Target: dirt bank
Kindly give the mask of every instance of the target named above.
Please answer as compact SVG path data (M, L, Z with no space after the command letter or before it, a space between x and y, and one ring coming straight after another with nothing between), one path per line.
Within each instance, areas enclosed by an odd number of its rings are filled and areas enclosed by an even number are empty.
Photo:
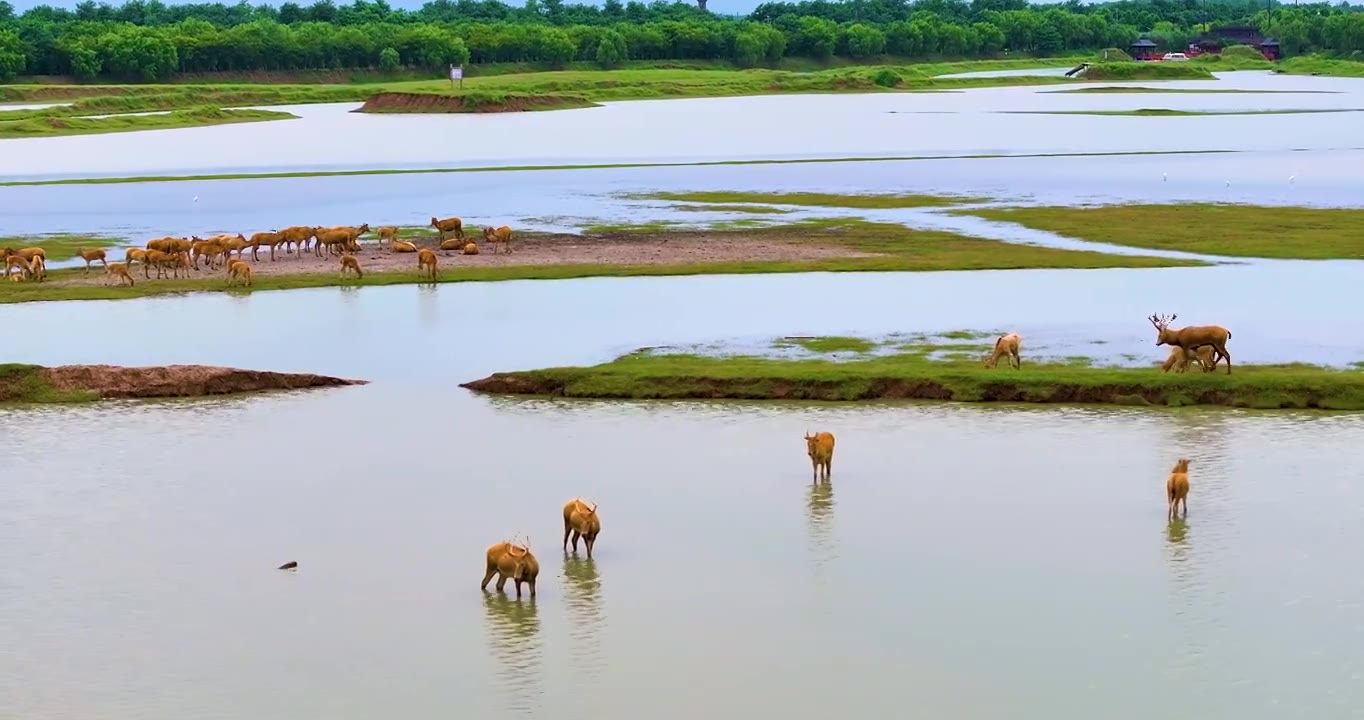
M483 247L479 255L463 255L455 251L438 251L440 269L588 264L592 265L650 265L699 264L750 261L792 262L875 256L832 244L818 244L796 235L786 238L772 233L712 232L561 234L516 234L513 239L513 252L492 254L492 247ZM268 249L263 249L254 263L248 250L245 256L257 276L337 274L340 268L338 255L317 256L314 252L288 253L281 249L272 263ZM416 253L395 253L371 239L364 239L357 258L365 272L417 271ZM97 285L109 282L97 262L88 277L78 274L48 280L51 285ZM206 261L190 277L208 282L225 282L225 269L208 270ZM437 238L405 235L421 248L438 248ZM131 268L137 283L157 283L154 270L148 280L142 266ZM120 246L109 249L109 260L123 260L126 250Z
M594 107L598 105L582 97L567 95L544 95L484 94L446 95L414 93L386 92L373 95L355 112L368 113L399 113L422 114L457 113L496 113Z
M285 373L196 365L178 365L147 367L123 367L108 365L76 365L49 367L26 365L0 366L0 401L40 402L62 400L129 398L160 398L189 397L364 384L364 381L309 374Z
M482 393L612 399L714 399L855 401L878 400L928 400L937 401L1180 406L1203 405L1268 409L1353 409L1359 398L1344 394L1338 386L1280 388L1270 399L1256 387L1162 387L1158 385L1008 381L989 381L959 384L943 380L888 377L861 377L842 380L795 380L777 377L743 377L619 376L582 369L499 373L460 386Z

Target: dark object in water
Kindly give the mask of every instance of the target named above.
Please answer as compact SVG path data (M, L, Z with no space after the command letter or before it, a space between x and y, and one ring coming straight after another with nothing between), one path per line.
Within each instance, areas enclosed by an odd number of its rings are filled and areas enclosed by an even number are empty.
M299 564L295 561L290 561L278 567L279 570L287 570L296 569Z

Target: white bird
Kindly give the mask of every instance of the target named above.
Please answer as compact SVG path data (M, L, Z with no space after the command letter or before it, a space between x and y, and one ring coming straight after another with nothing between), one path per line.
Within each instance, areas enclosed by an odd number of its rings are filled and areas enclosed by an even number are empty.
M197 203L199 201L199 197L194 195L193 202Z
M1295 180L1295 176L1290 176L1289 179L1288 178L1290 184L1293 184Z
M1230 182L1228 179L1226 182L1226 187L1230 187Z
M1162 173L1162 182L1167 181L1167 175L1166 173Z

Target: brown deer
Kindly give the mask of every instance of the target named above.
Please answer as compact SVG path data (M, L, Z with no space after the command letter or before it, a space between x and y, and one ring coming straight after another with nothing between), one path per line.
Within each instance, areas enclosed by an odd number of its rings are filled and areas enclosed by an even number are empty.
M512 579L515 585L518 599L521 599L521 587L523 582L528 584L530 597L536 598L536 580L539 570L539 565L530 548L528 537L523 545L517 545L514 538L509 542L501 542L488 547L486 554L486 565L485 574L480 587L486 591L488 583L494 575L498 575L496 590L502 593L506 580Z
M496 228L489 226L483 227L483 234L485 239L492 247L495 254L500 243L506 253L510 253L511 249L512 229L508 226L503 226Z
M438 266L438 262L436 253L429 249L421 249L418 253L418 263L419 273L425 275L429 275L430 280L434 283L437 278Z
M477 243L471 241L466 243L463 247L461 252L465 255L479 255L479 248Z
M399 226L382 226L377 229L378 237L378 246L381 248L385 240L391 241L397 238L399 231Z
M1214 325L1208 326L1190 326L1175 330L1169 329L1169 324L1177 318L1177 314L1168 317L1153 315L1148 318L1158 332L1156 346L1167 345L1182 347L1186 352L1193 352L1204 346L1212 346L1216 352L1213 362L1214 366L1220 359L1225 359L1227 364L1227 374L1231 374L1231 358L1224 345L1232 336L1231 332L1223 327Z
M358 279L363 279L363 274L358 261L353 254L343 254L340 259L341 267L341 278L345 277L348 269L353 271Z
M106 264L105 269L106 276L112 278L117 278L120 285L122 285L125 278L128 282L129 287L135 285L135 282L127 267L126 263L116 262Z
M1174 520L1176 511L1182 502L1183 508L1183 516L1187 518L1187 497L1190 485L1188 475L1190 460L1182 458L1177 461L1167 481L1167 520Z
M563 546L566 552L571 535L573 551L577 552L578 541L580 537L585 541L587 557L591 560L593 547L601 529L601 524L597 512L597 506L595 502L589 505L578 497L566 503L563 508L564 534Z
M985 368L994 368L1001 357L1009 356L1009 366L1015 369L1021 369L1021 360L1019 354L1019 349L1021 341L1021 335L1011 332L997 338L992 354L985 361Z
M814 478L816 482L820 479L821 469L824 480L828 480L831 473L832 458L835 444L835 438L831 433L821 432L814 434L807 432L804 437L807 444L807 453L812 463Z
M227 283L229 287L239 282L248 286L253 285L253 271L250 265L242 260L233 260L228 262L228 274Z
M108 264L106 261L106 250L95 248L97 249L76 249L76 255L85 261L85 267L83 275L88 276L92 262L99 261L107 270Z
M446 239L446 233L453 232L457 238L463 238L464 236L462 225L462 219L457 217L438 219L432 216L430 225L439 231L439 237L442 241Z
M1197 362L1203 372L1210 372L1215 368L1214 353L1212 346L1205 346L1198 348L1193 354L1186 352L1182 347L1174 346L1166 360L1162 363L1161 368L1163 372L1169 372L1173 367L1178 374L1186 372L1191 362Z

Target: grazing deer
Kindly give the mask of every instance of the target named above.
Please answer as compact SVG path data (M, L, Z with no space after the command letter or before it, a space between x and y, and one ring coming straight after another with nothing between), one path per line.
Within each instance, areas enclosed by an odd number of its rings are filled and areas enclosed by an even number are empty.
M503 226L496 228L486 225L483 229L483 234L486 241L492 245L494 254L496 253L498 244L501 244L507 254L511 252L511 245L512 233L511 228L507 226Z
M1204 346L1212 346L1216 352L1213 364L1224 358L1227 364L1227 374L1231 374L1231 359L1225 345L1232 336L1231 332L1223 327L1214 325L1208 326L1190 326L1175 330L1169 329L1169 324L1177 318L1177 314L1167 318L1153 314L1148 318L1158 332L1156 346L1167 345L1182 347L1186 352L1192 352Z
M253 271L251 266L243 260L233 260L228 263L228 285L231 286L239 282L245 285L249 286L253 285Z
M1174 346L1166 360L1161 364L1162 372L1169 372L1173 367L1178 374L1186 372L1191 362L1198 363L1203 372L1210 372L1215 368L1214 351L1211 346L1204 346L1199 348L1193 353L1188 353L1182 347Z
M1182 502L1183 508L1183 516L1187 518L1187 497L1190 485L1188 475L1190 460L1182 458L1177 461L1167 481L1167 520L1174 520L1177 509Z
M1019 348L1021 341L1021 335L1011 332L997 338L994 348L990 356L985 361L985 368L994 368L1001 357L1009 356L1009 366L1015 369L1021 369L1021 360L1019 354Z
M358 280L364 277L357 259L352 254L343 254L340 259L341 265L341 278L345 277L348 269L353 270Z
M487 548L485 574L481 584L481 589L486 590L488 584L494 575L498 576L496 590L502 593L506 581L511 578L515 585L518 599L520 599L522 582L529 586L529 594L532 599L536 597L536 580L539 570L538 562L531 551L529 538L521 545L516 545L514 536L512 541L497 543Z
M597 510L597 505L594 501L590 506L578 497L566 503L563 509L564 533L563 547L566 552L571 535L573 551L577 552L578 541L580 537L585 541L587 557L591 559L595 541L601 530L601 525Z

